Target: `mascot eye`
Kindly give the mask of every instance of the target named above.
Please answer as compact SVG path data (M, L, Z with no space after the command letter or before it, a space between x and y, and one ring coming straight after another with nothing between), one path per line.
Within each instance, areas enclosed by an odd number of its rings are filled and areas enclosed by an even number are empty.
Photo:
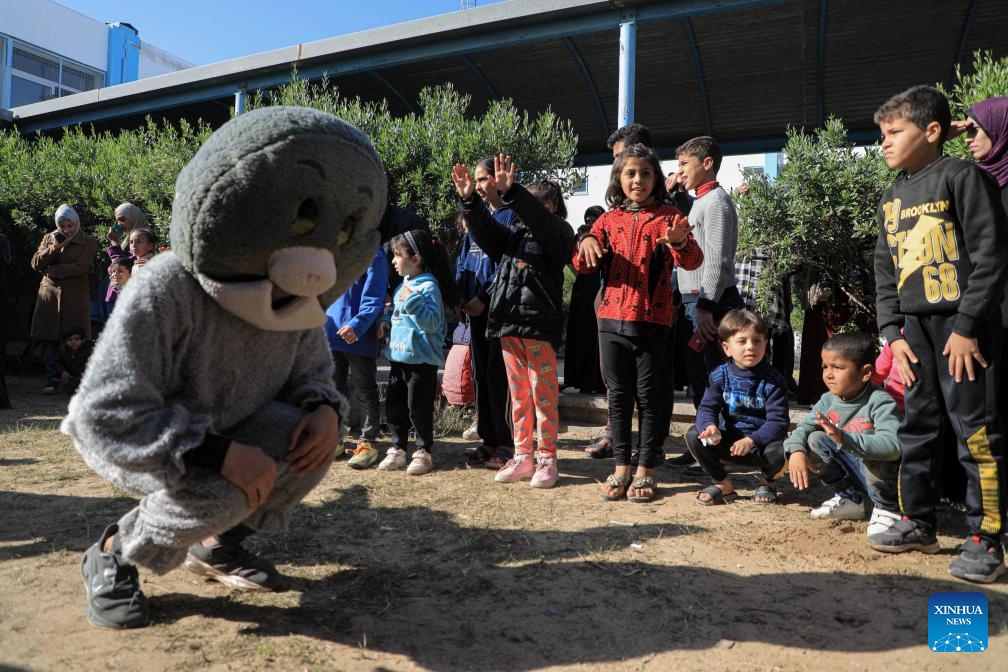
M305 199L299 206L297 214L291 226L291 235L295 237L300 237L312 233L317 227L317 222L319 213L316 203L311 199Z
M356 215L352 215L347 217L341 230L337 236L337 245L343 245L348 241L353 233L359 221L359 217Z

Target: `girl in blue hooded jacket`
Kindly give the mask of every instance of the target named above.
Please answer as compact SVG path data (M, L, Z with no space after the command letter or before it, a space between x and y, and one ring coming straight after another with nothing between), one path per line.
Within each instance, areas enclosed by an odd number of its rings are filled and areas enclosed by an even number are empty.
M447 327L446 305L453 310L457 302L457 292L450 260L444 248L425 231L417 229L392 238L393 267L405 280L394 290L390 337L387 353L390 363L390 374L386 397L386 417L392 436L392 444L379 466L382 470L406 469L409 475L427 474L433 467L430 451L433 441L433 415L438 369L444 362L443 346ZM407 468L406 451L411 424L416 432L416 449Z

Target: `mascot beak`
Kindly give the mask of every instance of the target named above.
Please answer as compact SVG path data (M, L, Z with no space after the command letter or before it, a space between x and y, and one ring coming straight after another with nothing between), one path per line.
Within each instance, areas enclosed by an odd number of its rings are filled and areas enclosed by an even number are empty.
M315 297L322 294L334 285L337 279L337 272L334 255L329 249L315 247L297 246L279 249L271 255L268 262L268 277L278 288L291 295L303 297Z

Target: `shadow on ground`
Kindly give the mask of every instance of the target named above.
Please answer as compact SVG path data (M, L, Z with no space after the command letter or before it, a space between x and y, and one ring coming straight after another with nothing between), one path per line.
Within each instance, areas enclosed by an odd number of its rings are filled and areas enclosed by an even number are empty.
M688 558L690 544L703 543L700 527L661 523L624 527L597 527L575 532L465 527L449 514L421 507L371 508L365 487L353 486L320 505L299 508L290 535L255 542L257 548L287 566L322 569L322 579L292 577L290 588L299 594L297 607L262 604L221 593L212 597L178 593L156 594L150 603L154 624L170 625L192 615L238 623L242 634L268 638L292 635L407 656L428 670L515 670L581 663L602 663L670 651L706 649L728 640L830 651L864 652L885 651L924 644L927 637L927 597L934 591L982 590L966 584L898 574L864 575L842 572L757 573L754 577L700 566L650 564L636 559L630 545L672 539ZM15 543L26 535L0 529L1 559L51 551L54 547L82 551L100 531L89 520L113 520L133 504L126 498L82 498L0 492L0 505L14 521L22 507L43 507L55 513L43 535ZM990 591L990 614L1008 615L1008 597ZM1007 626L991 617L991 634ZM324 574L326 564L349 568Z

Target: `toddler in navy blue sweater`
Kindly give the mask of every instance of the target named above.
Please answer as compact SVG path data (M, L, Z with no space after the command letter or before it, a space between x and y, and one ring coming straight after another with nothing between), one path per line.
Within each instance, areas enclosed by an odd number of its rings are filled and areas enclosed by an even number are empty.
M747 310L732 310L720 321L718 333L722 347L729 360L711 372L708 385L698 409L695 425L689 428L685 437L690 452L715 483L699 492L695 500L702 505L724 504L735 500L738 496L721 460L760 468L764 477L753 498L756 503L772 504L777 502L774 480L782 470L785 460L783 444L789 425L787 386L785 379L765 359L768 337L768 326L762 318Z

